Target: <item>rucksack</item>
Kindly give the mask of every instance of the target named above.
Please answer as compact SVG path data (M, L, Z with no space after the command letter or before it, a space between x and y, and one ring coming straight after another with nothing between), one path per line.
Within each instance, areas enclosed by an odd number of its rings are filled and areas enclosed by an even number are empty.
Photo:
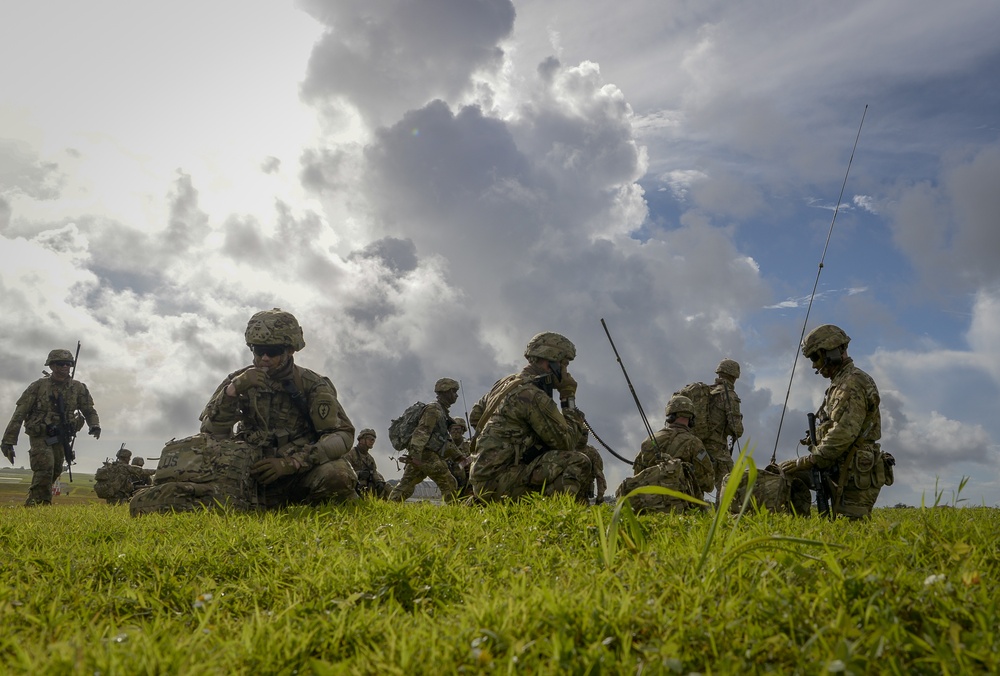
M410 442L413 433L418 425L424 410L428 404L418 401L407 408L398 418L392 419L388 430L390 443L395 450L400 451L406 450Z
M709 422L708 415L711 399L712 386L702 382L694 382L685 386L674 394L688 397L693 402L695 415L694 426L690 429L696 437L703 442L708 438L709 428Z
M617 499L626 496L634 489L645 486L658 486L689 495L693 493L692 487L694 483L691 466L677 458L671 458L666 461L649 467L635 476L626 478L619 486L615 494ZM675 497L656 494L639 494L628 499L635 513L647 512L662 513L681 513L696 506L692 503Z
M127 468L106 460L102 466L94 474L95 481L94 490L98 497L107 500L127 500L132 493L132 484Z
M133 516L155 512L186 511L222 506L242 511L252 510L259 505L256 480L250 475L250 467L264 455L259 447L234 438L218 438L203 433L168 442L161 452L156 472L153 477L153 486L139 490L130 501L130 512Z

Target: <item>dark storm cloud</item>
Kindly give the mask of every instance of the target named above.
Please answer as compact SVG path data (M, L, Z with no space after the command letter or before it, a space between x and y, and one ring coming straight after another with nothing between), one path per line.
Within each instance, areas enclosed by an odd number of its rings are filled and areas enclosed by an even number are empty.
M370 244L356 254L352 254L351 259L357 257L378 259L390 270L397 274L403 274L414 271L417 267L418 261L414 244L411 240L391 237L385 237Z
M342 99L358 109L366 120L378 124L390 122L405 110L422 106L435 97L450 99L468 88L471 75L481 69L497 69L504 54L497 44L512 31L515 12L510 0L425 0L416 3L403 0L382 0L364 3L330 3L319 0L300 0L301 7L329 28L313 49L302 90L305 100Z

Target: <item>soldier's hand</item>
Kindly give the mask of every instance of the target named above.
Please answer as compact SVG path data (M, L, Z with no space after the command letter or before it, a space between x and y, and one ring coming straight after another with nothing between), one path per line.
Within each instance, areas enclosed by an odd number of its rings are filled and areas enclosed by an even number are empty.
M14 464L15 455L14 446L13 444L0 444L0 450L2 450L2 454L9 460L12 465Z
M95 440L99 439L101 435L101 427L99 426L89 427L88 434L94 436Z
M237 394L241 394L246 392L250 389L259 387L263 385L266 377L265 373L262 369L256 368L250 368L233 379L232 383Z
M577 390L578 384L574 377L567 371L563 370L561 379L560 380L556 387L560 394L560 399L563 400L574 398Z
M258 482L264 485L269 485L284 477L295 474L297 469L293 461L287 458L276 457L274 458L265 458L255 463L251 468L251 473L256 476Z

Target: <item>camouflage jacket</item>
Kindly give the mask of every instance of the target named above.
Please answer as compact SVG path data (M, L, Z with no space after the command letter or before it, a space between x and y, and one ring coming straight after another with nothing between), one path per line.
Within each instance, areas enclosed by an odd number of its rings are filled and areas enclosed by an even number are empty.
M813 452L818 456L817 463L821 468L826 468L845 458L853 446L872 448L881 437L880 396L876 385L869 375L855 366L852 359L848 357L840 368L833 376L825 394L824 401L817 412L817 431L818 445Z
M740 407L741 401L734 389L719 378L712 387L708 413L708 431L704 443L706 447L725 448L727 444L727 437L741 438L744 431Z
M427 405L424 409L419 422L413 432L407 450L412 453L418 453L425 450L430 451L446 459L459 458L459 453L447 430L451 422L448 410L439 402L435 401ZM446 441L438 448L431 448L427 445L436 438L438 444L442 438Z
M50 377L46 376L31 383L22 394L16 403L15 410L3 436L2 443L16 445L22 422L29 437L45 436L47 427L61 423L57 401L58 396L63 397L67 419L79 429L83 421L77 418L78 410L89 427L100 427L99 417L88 389L84 383L73 379L61 384L57 383Z
M280 373L267 374L261 387L251 389L235 397L228 396L225 391L230 382L252 366L245 367L229 375L218 387L200 416L201 432L214 435L228 436L233 434L233 428L250 443L263 447L266 455L280 455L297 461L300 467L308 468L339 457L346 452L332 450L333 445L324 445L323 440L336 435L343 443L342 449L350 449L354 438L354 427L340 403L334 386L329 379L305 368L291 364ZM300 396L298 405L293 398L293 392Z
M633 471L636 475L648 468L675 458L692 466L697 487L702 493L712 490L715 485L715 475L711 458L701 442L688 427L674 423L654 433L655 444L648 438L642 442L640 451L634 462Z
M529 365L519 374L512 375L498 381L489 392L474 405L469 418L478 435L476 447L477 458L473 465L472 474L485 476L500 468L521 463L527 455L554 449L563 450L575 450L582 431L582 422L574 415L563 415L552 397L535 384L535 380L542 372ZM482 419L484 413L499 396L501 399L487 421Z

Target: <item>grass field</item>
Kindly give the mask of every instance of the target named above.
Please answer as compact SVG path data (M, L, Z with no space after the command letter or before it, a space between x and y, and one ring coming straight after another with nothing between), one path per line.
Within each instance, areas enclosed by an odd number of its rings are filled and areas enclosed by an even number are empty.
M613 518L611 506L585 507L559 498L477 507L367 501L350 508L295 509L263 514L196 513L129 518L127 507L57 500L50 508L1 507L0 665L4 673L185 674L693 673L997 673L1000 669L1000 622L997 587L1000 576L1000 511L988 508L878 509L870 522L857 523L767 514L721 518L714 535L712 513L640 516L638 529L622 527L611 556L602 538Z
M81 474L74 472L73 481L69 481L69 476L65 472L60 476L61 494L53 497L54 504L81 504L95 502L103 502L93 491L94 479L92 474ZM31 480L31 470L2 469L0 473L0 506L15 505L20 505L24 503Z

